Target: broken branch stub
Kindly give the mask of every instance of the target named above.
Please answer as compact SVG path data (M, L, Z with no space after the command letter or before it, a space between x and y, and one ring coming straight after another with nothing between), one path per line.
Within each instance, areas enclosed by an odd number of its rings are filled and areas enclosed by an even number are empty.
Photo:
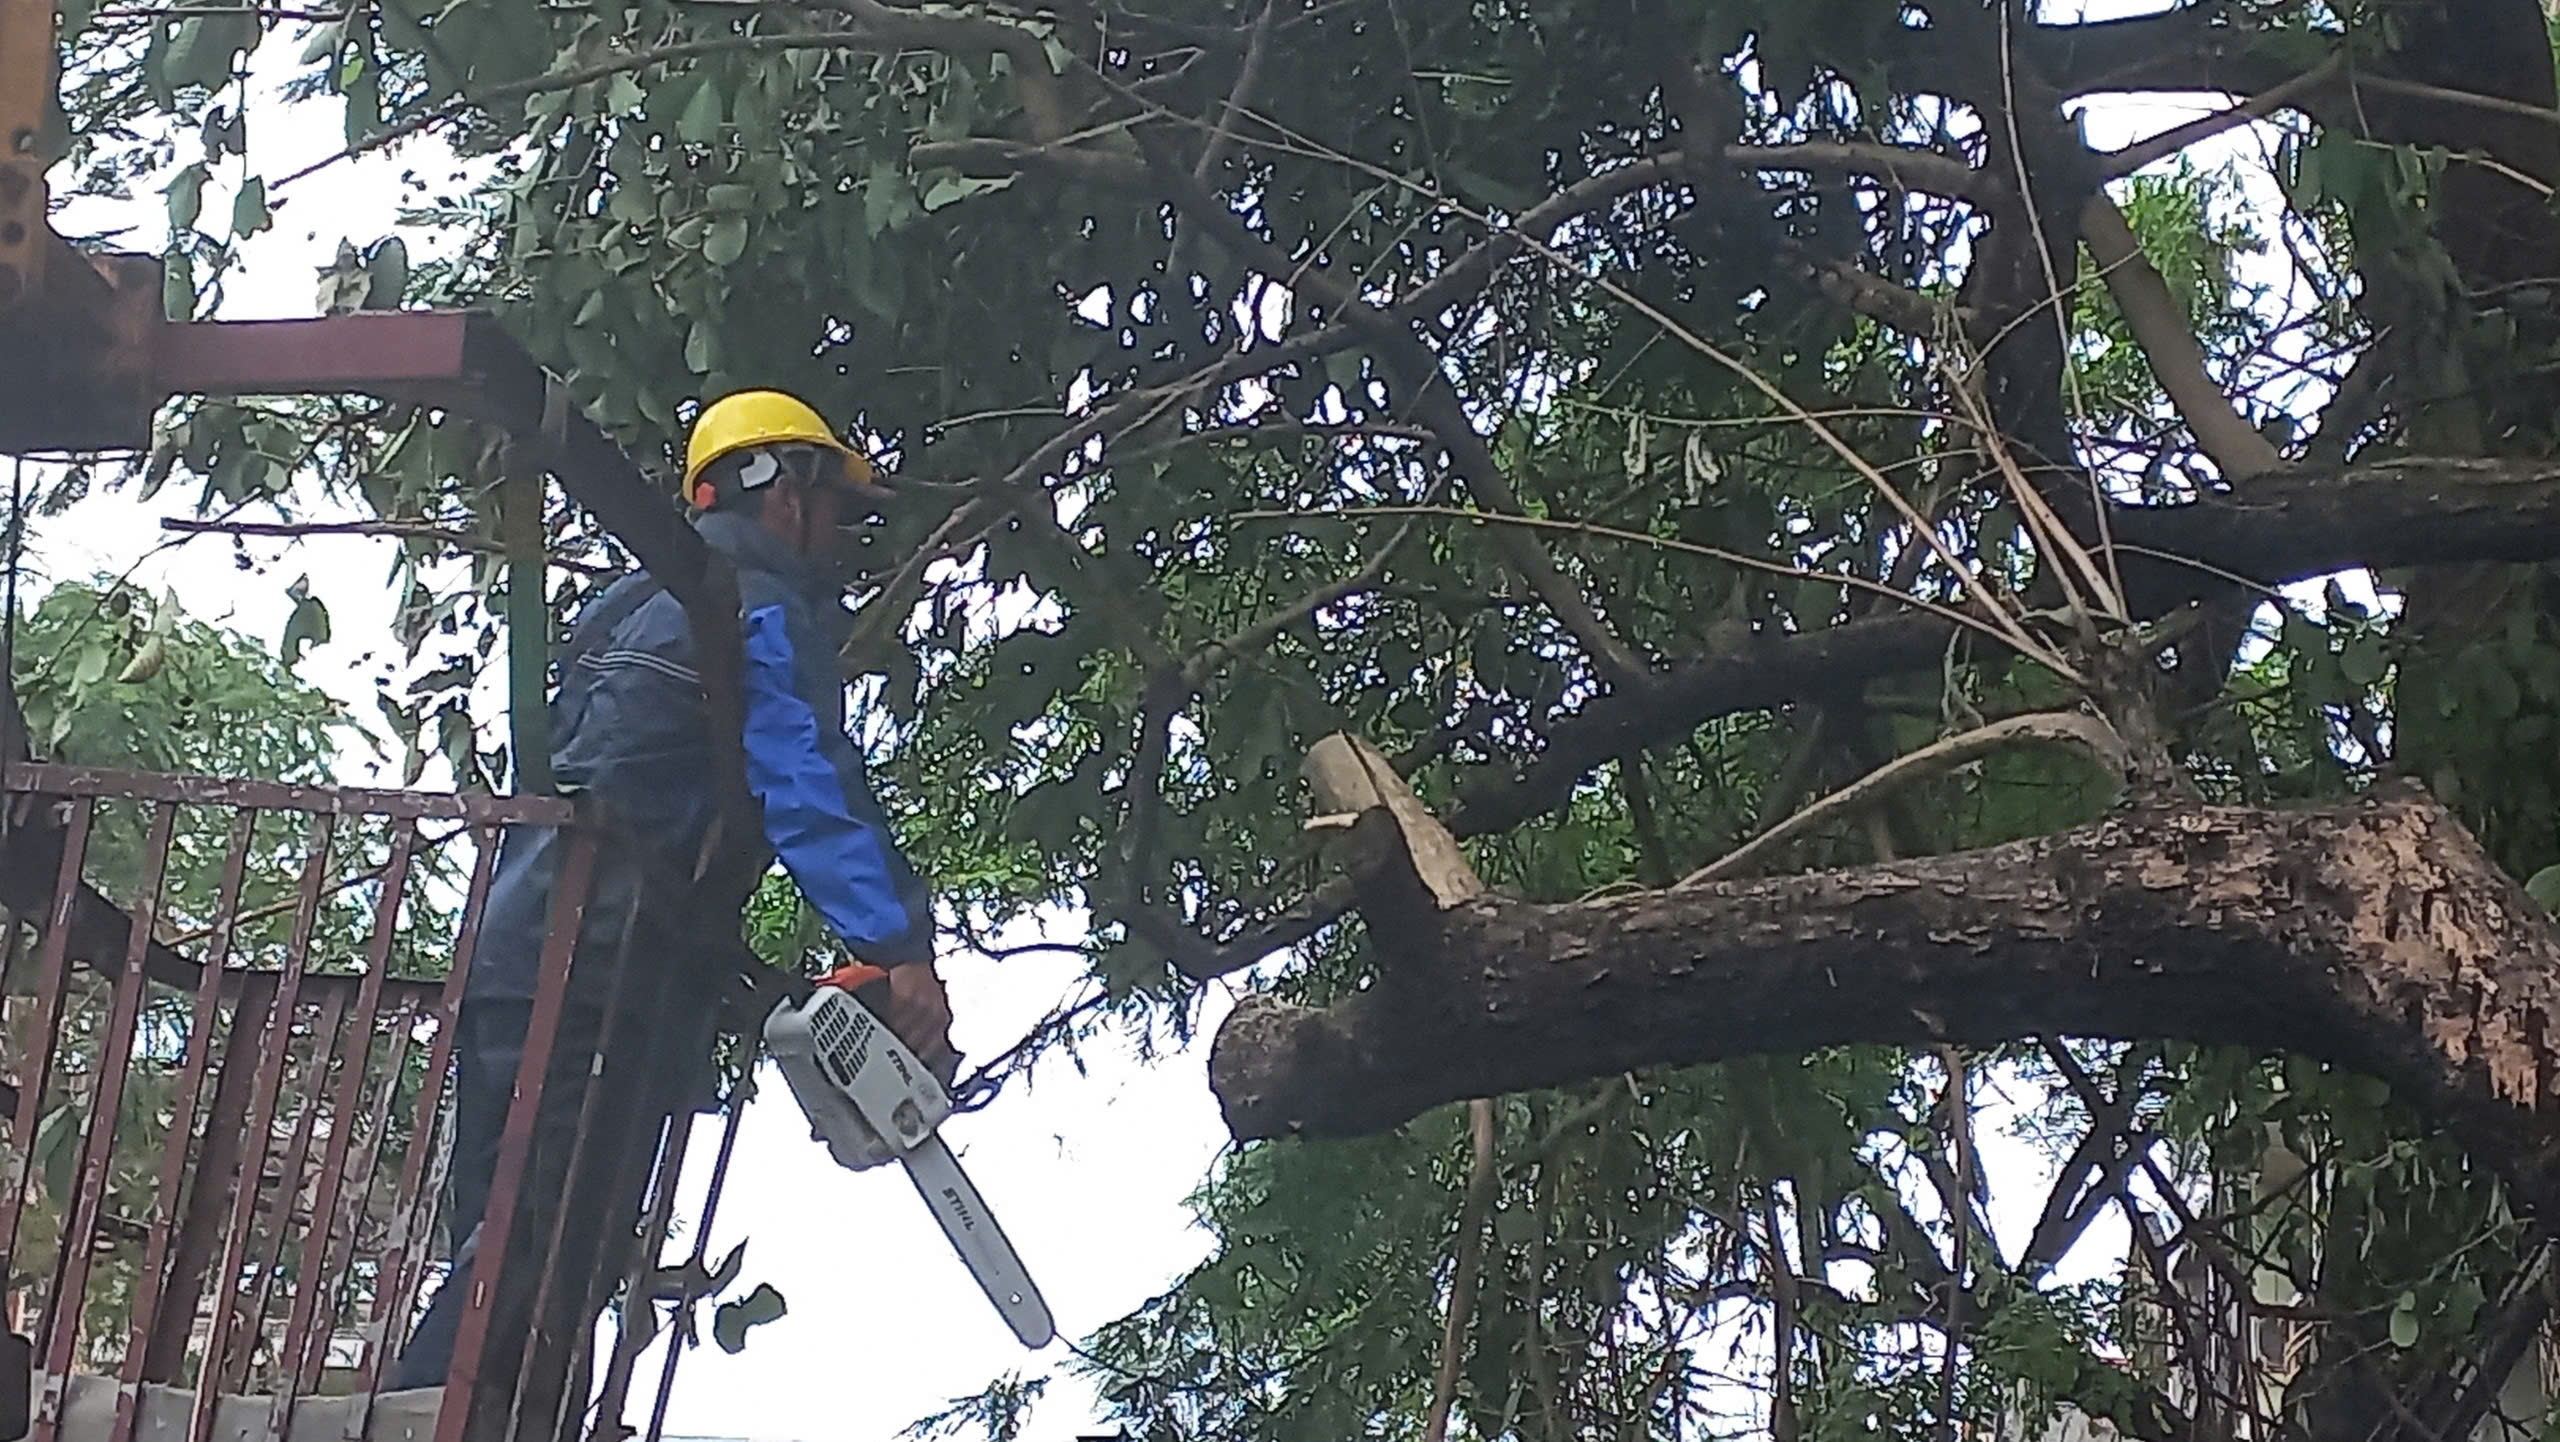
M1410 880L1437 909L1454 907L1486 893L1486 887L1469 864L1453 835L1416 795L1384 754L1362 738L1337 732L1319 739L1310 749L1301 770L1311 789L1319 818L1382 811L1394 822L1390 834L1354 824L1355 875L1400 868L1410 872Z
M2560 1012L2560 932L2447 812L2422 793L2396 787L2344 807L2292 812L2190 805L2129 810L2083 828L1985 850L1810 875L1702 885L1569 905L1539 905L1486 893L1442 910L1419 928L1371 911L1370 934L1393 981L1323 1010L1251 997L1222 1026L1210 1059L1210 1083L1237 1138L1380 1132L1448 1100L1556 1085L1633 1069L1852 1044L1990 1043L2040 1035L2183 1040L2303 1053L2381 1077L2509 1180L2527 1206L2560 1204L2560 1135L2552 1127L2554 1054L2545 1019Z

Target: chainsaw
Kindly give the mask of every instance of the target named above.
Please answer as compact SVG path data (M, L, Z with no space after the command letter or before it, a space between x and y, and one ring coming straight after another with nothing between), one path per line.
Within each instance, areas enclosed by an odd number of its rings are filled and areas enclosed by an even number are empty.
M938 1080L855 994L887 976L881 968L854 963L819 980L806 998L786 997L775 1005L762 1025L764 1041L813 1130L841 1166L860 1171L898 1160L964 1264L1017 1338L1028 1348L1041 1349L1054 1338L1052 1317L1024 1265L936 1128L953 1112L950 1096Z

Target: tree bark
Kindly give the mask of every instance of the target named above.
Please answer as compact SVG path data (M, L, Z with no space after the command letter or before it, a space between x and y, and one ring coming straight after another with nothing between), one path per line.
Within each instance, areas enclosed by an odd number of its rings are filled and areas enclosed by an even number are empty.
M2043 1034L2178 1039L2302 1053L2382 1077L2508 1178L2527 1205L2560 1199L2560 1142L2549 1123L2554 1058L2544 1027L2560 1003L2560 933L2447 812L2421 792L2394 786L2348 807L2291 812L2200 806L2125 812L2076 830L1987 850L1771 880L1709 884L1566 906L1487 896L1442 909L1410 872L1399 831L1385 812L1369 812L1353 830L1363 874L1362 908L1382 964L1376 984L1327 1010L1249 997L1220 1029L1209 1080L1237 1138L1378 1132L1437 1104L1639 1068L1860 1043L1988 1043Z

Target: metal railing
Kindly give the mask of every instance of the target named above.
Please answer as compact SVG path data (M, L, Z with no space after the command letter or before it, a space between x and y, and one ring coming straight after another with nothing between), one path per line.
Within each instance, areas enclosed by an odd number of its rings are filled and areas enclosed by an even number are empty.
M17 762L1 769L8 861L20 870L1 975L15 1094L0 1089L0 1270L14 1327L34 1343L33 1442L167 1438L182 1411L186 1438L431 1436L434 1442L617 1442L652 1326L624 1326L601 1378L593 1375L596 1315L616 1296L645 1311L685 1168L691 1106L617 1116L624 1094L589 1082L565 1174L605 1176L630 1207L575 1264L560 1265L566 1209L553 1209L548 1236L514 1236L544 1087L611 1071L627 957L600 979L608 1015L595 1042L556 1046L600 839L567 802L224 780ZM433 1279L460 981L478 943L501 830L511 824L559 826L566 838L528 1031L453 1362L440 1396L382 1390ZM493 1303L509 1268L532 1268L532 1318L511 1335ZM733 1098L693 1244L697 1269L739 1122ZM668 1337L645 1435L658 1437L682 1346ZM26 907L28 858L56 858L43 909Z

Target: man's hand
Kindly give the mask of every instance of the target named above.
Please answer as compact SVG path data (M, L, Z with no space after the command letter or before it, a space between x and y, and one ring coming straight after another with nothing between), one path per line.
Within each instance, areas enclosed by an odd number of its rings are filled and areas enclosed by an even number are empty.
M959 1058L950 1041L951 1010L943 985L930 962L919 962L887 968L886 999L880 1010L882 1020L947 1087L956 1075Z

